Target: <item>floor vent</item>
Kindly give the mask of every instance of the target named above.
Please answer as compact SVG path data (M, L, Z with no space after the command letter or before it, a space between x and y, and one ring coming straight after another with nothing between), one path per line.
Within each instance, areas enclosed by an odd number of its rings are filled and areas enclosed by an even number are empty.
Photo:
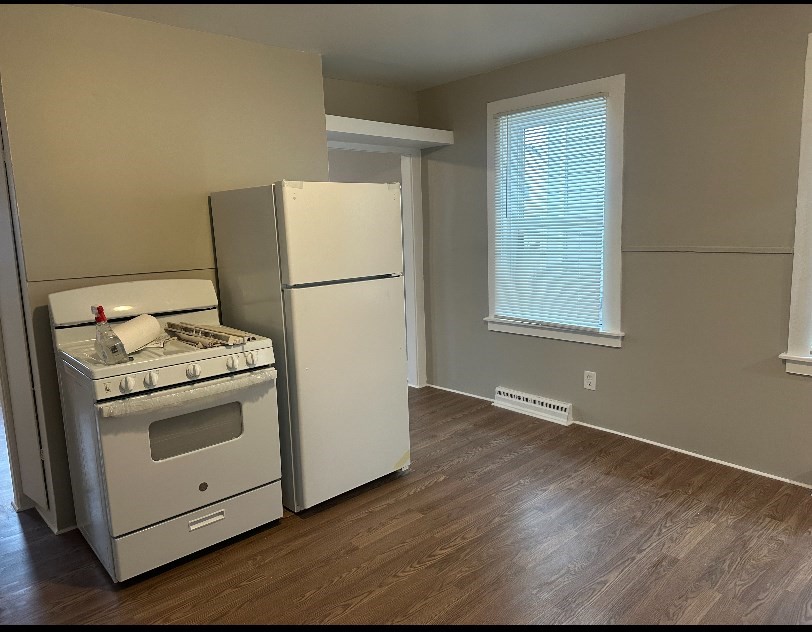
M494 405L498 407L529 415L538 418L564 425L569 425L573 423L572 414L572 404L546 398L501 387L497 387L495 392Z

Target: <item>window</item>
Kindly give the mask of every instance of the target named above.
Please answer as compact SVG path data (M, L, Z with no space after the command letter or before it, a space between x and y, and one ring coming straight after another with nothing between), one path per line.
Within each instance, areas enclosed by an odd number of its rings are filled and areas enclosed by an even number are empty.
M624 76L620 75L488 104L488 183L490 240L489 275L490 314L486 319L490 330L619 347L623 336L620 330L621 254L620 250Z
M788 346L787 352L779 356L785 360L786 372L795 374L812 376L812 181L809 176L812 171L812 35L810 35L807 50L801 130L801 144L796 214Z

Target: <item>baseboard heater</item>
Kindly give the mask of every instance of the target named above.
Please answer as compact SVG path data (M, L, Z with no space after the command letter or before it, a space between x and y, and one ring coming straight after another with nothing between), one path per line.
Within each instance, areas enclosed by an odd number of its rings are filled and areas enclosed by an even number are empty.
M510 389L501 386L496 388L494 402L494 406L506 409L563 425L569 425L573 424L572 411L572 404Z

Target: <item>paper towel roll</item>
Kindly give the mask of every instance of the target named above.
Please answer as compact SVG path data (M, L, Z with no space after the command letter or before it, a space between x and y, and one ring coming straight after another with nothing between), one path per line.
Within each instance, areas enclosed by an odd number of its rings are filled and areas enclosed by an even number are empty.
M132 353L159 337L162 332L162 328L158 320L152 316L145 313L123 323L117 324L111 326L114 332L119 338L128 354Z

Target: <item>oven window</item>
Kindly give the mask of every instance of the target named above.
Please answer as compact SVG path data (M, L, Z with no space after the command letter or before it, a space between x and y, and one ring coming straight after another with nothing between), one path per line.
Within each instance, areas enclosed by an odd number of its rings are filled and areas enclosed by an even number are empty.
M189 453L232 440L240 436L243 431L242 411L239 401L161 420L153 423L149 427L149 435L152 460L159 461Z

